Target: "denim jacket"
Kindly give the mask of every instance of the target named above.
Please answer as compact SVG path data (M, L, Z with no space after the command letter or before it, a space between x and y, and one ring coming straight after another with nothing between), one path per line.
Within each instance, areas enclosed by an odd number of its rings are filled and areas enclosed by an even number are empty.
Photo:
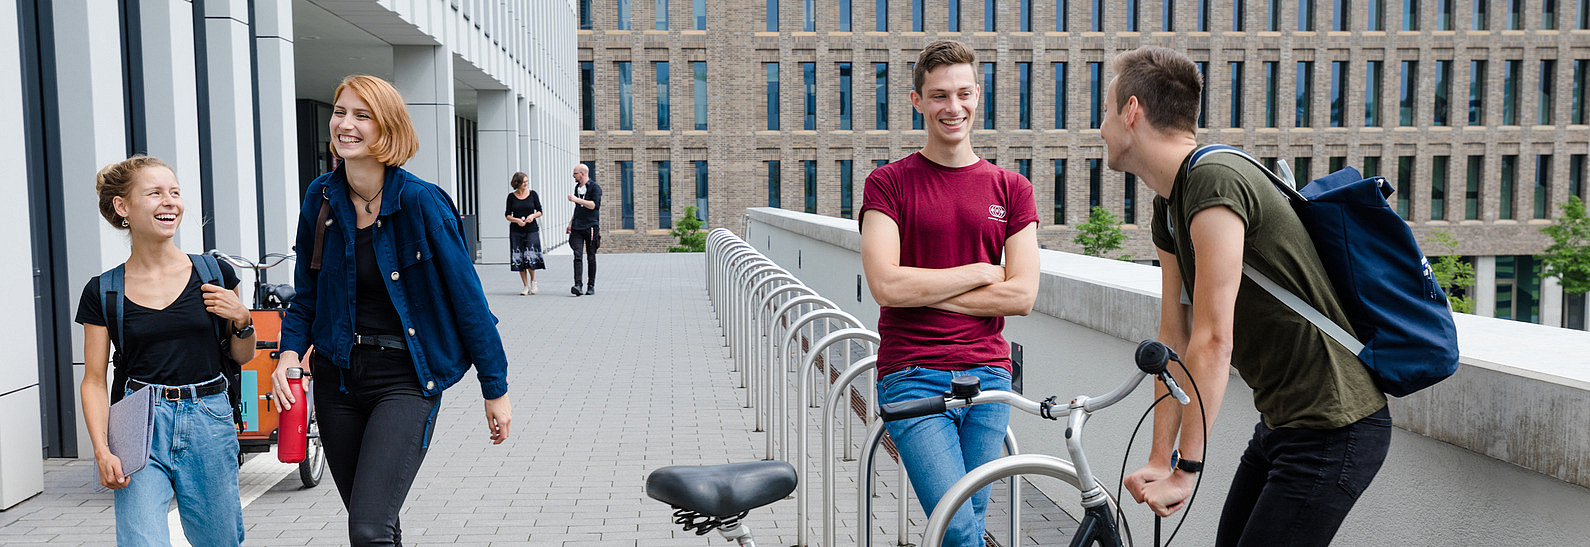
M496 399L507 392L506 358L494 315L489 310L478 275L467 253L456 208L444 190L392 165L386 169L380 209L372 236L376 259L389 294L406 333L407 344L425 396L436 394L458 382L473 364L485 399ZM344 170L340 168L316 178L307 189L296 232L295 298L291 302L282 326L282 350L303 353L312 345L339 367L349 368L357 306L354 244L355 212L349 198ZM331 211L325 231L320 271L310 270L318 215L323 200L329 200Z

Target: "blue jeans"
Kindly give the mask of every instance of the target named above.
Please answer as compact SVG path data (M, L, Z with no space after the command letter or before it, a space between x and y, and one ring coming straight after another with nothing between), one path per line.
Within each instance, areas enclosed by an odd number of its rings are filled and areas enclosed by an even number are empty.
M1215 544L1219 546L1327 546L1356 501L1378 472L1389 450L1392 420L1387 409L1383 409L1341 429L1315 430L1291 428L1271 429L1260 421L1234 475L1219 523Z
M930 515L946 491L970 470L1000 456L1008 424L1009 407L1002 404L988 404L950 410L940 414L885 423L925 513ZM914 367L892 373L880 379L878 389L881 404L942 395L950 389L950 381L955 376L972 375L979 378L983 390L1010 390L1012 378L1007 370L992 365L961 371L945 371ZM981 547L991 487L985 487L974 495L970 501L957 509L947 531L943 546Z
M175 496L185 537L190 544L197 546L240 545L244 538L238 483L238 443L231 405L225 392L196 399L187 398L176 401L158 399L152 410L154 425L149 459L144 468L130 476L128 486L114 491L117 543L121 546L170 545L168 511L171 500Z

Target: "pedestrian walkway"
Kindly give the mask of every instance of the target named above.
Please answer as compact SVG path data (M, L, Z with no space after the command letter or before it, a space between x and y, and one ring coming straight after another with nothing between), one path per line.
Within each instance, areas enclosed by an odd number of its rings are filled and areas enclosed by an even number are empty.
M653 469L674 464L715 464L761 459L765 438L754 431L754 413L743 407L745 397L704 290L701 254L601 255L597 295L572 297L570 255L550 255L547 270L539 272L540 295L519 296L518 276L500 265L478 268L508 353L514 417L511 440L495 447L488 441L479 389L472 375L445 393L431 449L405 505L402 521L405 544L575 546L702 546L723 544L719 535L697 536L673 525L670 508L644 496L644 476ZM95 492L92 460L48 460L45 493L0 514L0 544L106 545L115 543L111 494ZM321 486L304 490L294 472L251 501L243 510L249 545L333 545L346 543L346 516L329 472ZM796 544L794 501L785 500L751 513L746 521L764 545ZM875 544L894 544L895 466L883 456L874 523ZM840 472L839 502L843 512L838 543L854 545L855 470L853 462ZM913 535L926 522L913 500ZM810 538L821 539L820 520L812 516Z

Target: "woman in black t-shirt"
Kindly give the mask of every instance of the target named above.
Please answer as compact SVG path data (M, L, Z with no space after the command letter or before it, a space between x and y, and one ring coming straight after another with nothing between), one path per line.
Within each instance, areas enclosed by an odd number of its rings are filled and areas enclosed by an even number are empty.
M127 381L106 385L112 342L107 326L118 322L113 308L107 311L100 292L101 277L92 278L83 289L76 321L84 327L85 374L80 386L83 411L102 485L114 490L117 539L119 545L169 544L168 503L175 497L186 538L193 545L239 545L244 536L237 482L238 442L222 366L223 358L243 362L253 357L255 342L250 314L235 291L238 280L231 268L220 263L221 282L229 288L202 283L191 258L172 241L185 210L174 172L158 159L138 155L104 167L96 177L100 213L113 227L129 232L132 253L123 265L122 294L114 295L121 314L116 377ZM146 462L123 461L109 450L110 389L126 395L149 385L159 395L149 410L153 421L149 454ZM216 318L227 321L229 345L219 344ZM122 470L140 467L133 477Z
M535 294L539 291L535 281L535 270L545 269L537 220L543 215L542 206L537 193L528 187L528 176L522 172L516 172L511 179L511 184L514 191L507 195L505 217L511 224L509 233L511 270L519 272L524 287L520 295Z

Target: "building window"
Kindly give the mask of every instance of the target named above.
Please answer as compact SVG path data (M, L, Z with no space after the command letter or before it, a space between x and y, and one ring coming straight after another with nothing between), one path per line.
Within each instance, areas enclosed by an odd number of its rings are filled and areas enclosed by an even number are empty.
M1137 180L1136 176L1130 173L1126 173L1125 177L1123 213L1123 224L1136 225L1135 203L1135 199L1137 191Z
M948 5L947 32L960 32L960 0L948 0Z
M1579 196L1583 200L1583 193L1587 155L1583 154L1575 154L1570 156L1569 177L1568 179L1569 187L1568 186L1569 196Z
M1057 0L1056 5L1055 31L1060 32L1068 32L1069 29L1068 20L1069 0ZM1590 1L1590 0L1581 0L1584 1Z
M1229 62L1230 80L1229 88L1230 92L1230 128L1242 128L1243 84L1243 63L1239 61Z
M658 228L663 229L672 229L671 198L671 161L656 161L658 177L658 201L659 221Z
M1556 61L1551 59L1541 60L1540 79L1540 86L1537 121L1537 125L1549 125L1553 123L1555 76Z
M1399 108L1399 125L1404 126L1411 126L1415 124L1416 106L1416 93L1418 65L1418 61L1402 61L1401 80Z
M1366 25L1366 30L1371 31L1384 31L1385 4L1386 0L1366 0L1367 4Z
M1058 225L1064 225L1066 221L1065 207L1066 195L1066 172L1067 160L1062 158L1053 160L1054 173L1053 178L1053 224Z
M1090 116L1090 129L1100 129L1102 118L1102 103L1105 91L1103 87L1102 76L1102 62L1089 62Z
M1231 30L1235 32L1241 32L1245 31L1245 0L1232 0L1232 26Z
M839 130L851 130L853 114L852 93L852 63L838 63L839 77Z
M1348 74L1347 61L1331 61L1330 108L1330 118L1329 123L1330 127L1344 127L1345 111L1345 95L1348 85Z
M766 71L766 87L765 92L766 114L766 125L768 130L779 130L780 105L779 100L779 64L775 62L765 63Z
M1032 28L1032 5L1031 7L1032 0L1019 0L1018 13L1018 32L1031 32Z
M844 32L849 32L853 31L852 24L853 15L852 10L852 0L838 0L838 19L839 31ZM807 1L809 6L810 0Z
M1578 18L1577 29L1583 30L1590 29L1590 0L1579 0Z
M1346 164L1346 157L1342 156L1331 156L1328 161L1328 166L1327 173L1334 173L1344 168Z
M1019 129L1031 129L1031 62L1018 62L1019 106L1018 115Z
M669 30L668 11L668 0L655 0L654 14L655 16L655 30Z
M1350 0L1333 0L1333 18L1332 31L1346 31L1350 30L1351 6Z
M1521 70L1522 60L1505 60L1504 65L1504 75L1503 118L1502 125L1518 125L1518 111L1519 102L1518 91L1521 80Z
M1452 60L1437 60L1435 74L1436 78L1432 122L1436 126L1450 126L1450 115L1451 105L1450 101L1452 64Z
M1431 178L1432 184L1431 189L1430 220L1445 221L1446 196L1450 156L1433 156L1431 166Z
M1204 88L1200 94L1199 114L1196 123L1197 128L1203 128L1207 127L1207 100L1209 94L1207 90L1208 74L1208 63L1205 61L1196 61L1195 66L1200 75L1200 82L1204 82Z
M1407 31L1416 31L1420 30L1419 21L1419 0L1403 0L1403 21L1402 30Z
M1295 127L1311 127L1311 106L1313 86L1312 75L1312 61L1298 61L1296 72L1296 108Z
M632 161L618 161L620 177L621 203L621 228L631 230L635 229L634 206L634 174Z
M816 113L815 72L815 62L801 62L804 86L804 117L803 128L806 130L815 130Z
M1062 62L1052 62L1054 73L1054 129L1067 129L1067 100L1069 95L1067 91L1067 62Z
M696 179L696 197L695 202L697 209L697 219L703 222L707 222L710 218L708 211L709 197L708 162L705 160L695 160L694 163Z
M1163 0L1162 5L1162 19L1161 32L1172 32L1174 28L1174 0ZM1139 31L1139 21L1140 13L1139 4L1141 0L1128 0L1128 30L1134 32Z
M1365 106L1365 117L1364 126L1369 127L1379 127L1381 120L1381 94L1383 61L1368 61L1365 76L1366 89Z
M591 0L580 0L579 9L580 7L580 30L589 30L593 29L592 16Z
M1504 155L1501 159L1501 171L1498 189L1500 194L1499 199L1499 219L1508 220L1515 219L1515 210L1514 198L1516 186L1518 155Z
M594 67L591 61L580 62L581 78L582 120L582 130L595 130L594 85Z
M1103 164L1101 159L1095 158L1090 158L1087 160L1089 172L1089 212L1092 208L1101 206L1102 182L1102 174Z
M1488 10L1489 0L1473 0L1473 17L1472 26L1473 30L1488 30Z
M817 191L816 160L802 160L804 175L804 212L813 214L817 213Z
M694 130L707 130L708 94L706 61L693 61L692 66L693 76Z
M670 116L671 112L669 77L669 63L665 61L654 62L657 81L657 130L671 130Z
M983 108L983 129L996 129L996 89L997 79L995 62L984 62L982 67L983 77L982 95L981 99Z
M1266 31L1279 31L1281 24L1281 0L1267 0L1267 12Z
M779 31L779 4L778 0L766 0L765 17L766 25L765 30L768 32L775 32Z
M1590 60L1574 60L1574 66L1573 87L1571 101L1570 123L1580 125L1586 124L1587 73L1590 73Z
M781 207L781 169L779 160L767 160L767 202L769 207L777 208Z
M996 0L984 0L984 19L983 32L997 32L997 13Z
M1297 30L1301 32L1312 32L1315 30L1314 25L1314 4L1313 0L1298 0L1298 23Z
M1396 183L1396 210L1398 215L1404 219L1410 218L1411 189L1414 175L1414 156L1399 156Z
M875 69L875 130L887 130L889 114L888 67L888 63L874 63Z
M923 130L923 119L920 111L915 108L915 105L910 108L912 116L912 130ZM908 64L908 71L914 75L914 61Z
M1031 180L1031 169L1032 159L1016 159L1017 167L1016 171L1024 178Z
M802 30L806 32L815 32L815 8L814 4L815 0L802 0L803 4L803 19Z
M1311 169L1312 157L1295 157L1292 165L1295 177L1300 186L1306 186L1312 182Z
M692 13L694 21L694 30L706 30L706 15L705 0L692 0Z
M1278 61L1264 61L1265 79L1265 127L1276 127L1278 103Z
M627 61L617 62L620 82L619 105L619 130L633 130L633 117L632 102L633 96L631 66L631 62Z
M631 30L631 23L630 0L617 0L617 30Z
M1542 21L1542 30L1555 30L1557 27L1557 9L1556 11L1557 0L1543 0Z
M923 6L923 0L912 0L912 32L923 32L923 21L924 17Z
M1456 0L1436 0L1437 6L1436 31L1448 31L1453 30L1453 5Z
M1536 170L1536 182L1534 190L1534 219L1549 219L1550 189L1552 155L1537 155Z
M1380 168L1381 158L1377 156L1372 157L1365 157L1363 160L1363 168L1362 175L1367 178L1379 176L1381 172Z
M1091 0L1090 19L1090 30L1094 32L1102 32L1104 24L1104 9L1103 0Z
M876 0L875 5L875 31L880 32L888 32L888 0Z
M1521 30L1523 18L1523 0L1507 0L1509 4L1509 9L1506 20L1506 30Z
M1487 61L1481 60L1471 61L1468 117L1468 125L1473 126L1483 125L1484 104Z
M849 219L853 217L853 160L842 160L838 161L840 189L840 217Z
M1209 32L1209 0L1197 0L1196 7L1197 11L1196 32Z
M1465 220L1479 220L1479 202L1480 182L1483 175L1484 157L1480 155L1470 155L1467 160L1465 194Z
M1540 261L1531 255L1496 256L1496 299L1495 314L1496 318L1538 323L1539 319L1540 279Z

